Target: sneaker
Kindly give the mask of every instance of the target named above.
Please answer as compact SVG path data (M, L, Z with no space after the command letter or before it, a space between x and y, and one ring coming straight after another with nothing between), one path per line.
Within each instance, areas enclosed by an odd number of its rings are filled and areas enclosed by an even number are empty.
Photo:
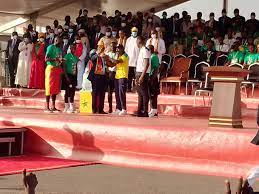
M77 113L76 109L70 107L67 112L68 113L70 114Z
M123 110L119 112L119 115L122 116L127 115L127 111L125 110Z
M158 116L157 109L151 109L151 110L148 115L150 116L148 117L153 117Z
M156 113L151 113L153 114L149 114L149 118L156 117L158 117L158 114Z
M122 112L118 109L117 109L111 114L115 115L119 115L120 112Z
M65 103L65 107L63 111L63 113L67 113L69 109L69 104L67 103Z

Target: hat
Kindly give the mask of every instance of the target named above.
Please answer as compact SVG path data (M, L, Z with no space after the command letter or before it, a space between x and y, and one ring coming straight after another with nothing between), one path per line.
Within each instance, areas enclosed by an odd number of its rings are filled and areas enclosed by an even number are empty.
M40 38L45 38L45 34L43 33L39 33L38 36Z
M131 30L131 32L138 32L138 28L137 27L133 27Z

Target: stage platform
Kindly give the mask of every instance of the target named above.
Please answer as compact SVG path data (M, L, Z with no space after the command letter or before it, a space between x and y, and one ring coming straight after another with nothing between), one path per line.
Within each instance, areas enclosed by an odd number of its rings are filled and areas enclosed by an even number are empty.
M234 177L245 176L249 170L259 164L259 147L249 143L257 132L256 115L256 109L259 103L259 98L242 98L244 124L244 129L208 128L208 117L210 112L209 99L205 97L205 107L201 96L197 98L197 106L193 107L193 96L174 95L160 95L159 100L159 118L138 118L131 115L122 117L111 115L57 114L45 114L42 110L45 101L44 91L23 89L2 89L0 100L0 125L7 126L19 126L28 128L25 139L25 153L64 159L68 159L113 165L163 170L220 176ZM137 94L127 94L129 113L135 112L137 105ZM62 93L58 98L59 109L63 107ZM76 96L77 105L79 100L79 92Z
M235 177L246 174L250 169L259 164L259 147L249 143L256 133L256 124L254 120L246 120L244 123L245 129L237 129L209 128L207 119L197 118L193 119L189 118L177 118L170 116L162 116L158 118L138 118L131 116L119 117L108 115L82 115L54 114L45 114L40 110L1 107L0 112L0 121L1 125L10 126L23 126L29 129L26 135L25 142L25 153L65 159L71 159L112 165L163 170L220 176Z

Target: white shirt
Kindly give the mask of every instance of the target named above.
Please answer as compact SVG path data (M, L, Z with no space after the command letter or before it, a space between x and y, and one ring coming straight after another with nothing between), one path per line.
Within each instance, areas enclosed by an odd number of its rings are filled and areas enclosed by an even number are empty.
M136 67L137 65L137 60L139 55L140 49L138 47L137 42L137 38L135 38L131 36L127 39L125 47L125 51L129 58L129 66L132 67Z
M216 44L215 49L216 47L216 51L221 52L225 52L225 53L229 52L230 49L228 45L227 44L219 45L221 44Z
M166 52L166 49L164 40L160 38L158 40L158 47L157 49L159 61L160 63L162 62L162 58L163 54L167 53ZM157 39L153 39L151 38L147 41L146 46L148 47L150 43L155 47L156 47L157 41L156 43Z
M148 59L149 63L150 63L147 71L146 73L150 73L151 69L151 62L150 62L151 54L147 49L146 47L142 47L140 50L137 60L136 72L141 73L145 70L146 65L144 61L146 60L144 59Z
M224 41L224 44L227 44L229 47L230 49L232 46L236 41L236 39L235 38L229 39L227 36L227 34Z

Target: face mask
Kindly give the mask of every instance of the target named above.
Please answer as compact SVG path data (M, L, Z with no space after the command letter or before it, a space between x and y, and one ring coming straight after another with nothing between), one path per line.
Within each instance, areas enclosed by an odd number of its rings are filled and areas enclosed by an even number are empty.
M155 28L158 33L160 31L160 27L157 27Z
M122 27L126 27L126 23L122 23L121 25Z
M252 18L254 21L255 17L256 16L251 16L251 20Z
M236 18L239 14L238 13L234 13L234 14Z
M168 17L165 15L162 16L164 20L165 19Z
M115 37L117 36L117 32L112 32L112 36Z
M28 43L29 41L28 37L27 39L26 37L24 40L25 43Z
M62 33L64 31L62 29L58 29L58 33Z
M101 16L105 17L108 15L104 14Z
M210 20L214 20L214 16L210 16Z
M40 38L39 41L43 43L45 40L44 38Z
M36 36L36 32L34 32L33 31L32 36Z
M19 36L14 35L13 38L14 39L16 40L18 37Z
M53 38L54 38L55 34L54 36L54 33L50 33L50 37Z
M132 37L136 38L138 34L137 32L132 32Z
M81 40L76 40L77 45L78 44L81 43Z
M154 39L158 37L157 36L156 34L152 34L151 37L152 38Z
M73 33L73 29L69 29L69 33Z
M148 19L148 22L151 23L152 21L152 19Z
M111 36L111 32L106 32L106 36L109 37Z
M63 42L66 44L68 44L68 39L63 39Z
M226 13L222 13L222 16L226 16Z

